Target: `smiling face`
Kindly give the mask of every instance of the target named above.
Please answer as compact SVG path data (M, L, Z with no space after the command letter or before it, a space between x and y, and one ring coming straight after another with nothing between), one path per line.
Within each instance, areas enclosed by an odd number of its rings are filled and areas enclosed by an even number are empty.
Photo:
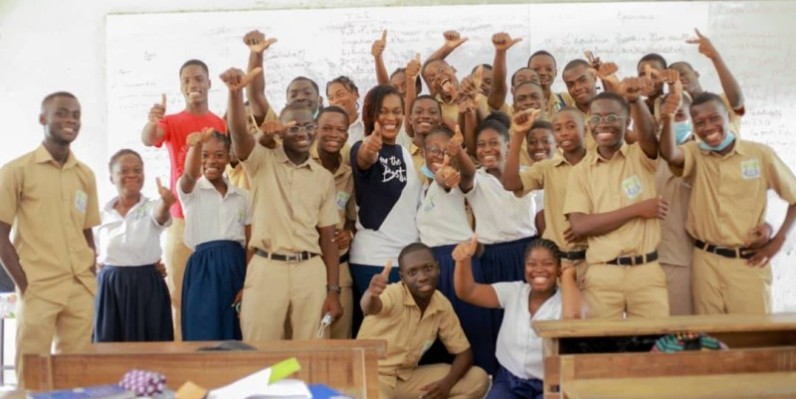
M394 143L401 126L403 117L403 109L401 99L398 95L392 94L384 97L382 103L377 112L376 119L380 125L383 139L389 143Z
M48 100L44 105L39 118L40 124L44 126L45 140L52 142L59 145L68 145L77 138L81 125L81 107L79 103L76 99L65 96L57 96Z
M551 158L556 148L556 146L552 131L546 128L539 127L531 130L528 134L527 139L527 150L533 162L537 162Z
M410 122L412 125L413 133L421 135L426 135L441 124L442 121L442 117L440 113L440 106L436 100L429 98L423 98L414 101L410 117Z
M538 109L545 109L544 94L540 86L529 84L524 84L514 89L514 105L513 105L515 113L524 111L531 108Z
M338 112L324 112L318 119L318 128L317 132L318 148L328 153L336 154L342 149L348 138L348 124L345 116Z
M437 287L439 279L440 271L431 251L427 250L415 250L404 255L399 266L401 281L405 284L412 296L416 299L428 300L432 297Z
M358 93L350 91L343 83L332 83L327 90L327 97L330 104L338 106L344 109L349 116L349 117L357 115L357 103L359 99Z
M223 178L223 174L230 159L229 154L229 149L223 141L216 138L212 138L204 143L201 150L201 162L203 175L209 182L216 182Z
M548 249L538 247L531 250L525 260L525 279L528 284L531 285L532 291L541 292L550 292L555 290L557 278L560 274L560 265L553 255Z
M312 116L316 113L319 107L320 101L320 97L318 92L310 81L302 79L292 81L287 90L287 99L288 103L296 102L310 109Z
M710 146L715 147L722 143L729 131L729 118L727 110L721 105L715 101L711 100L700 104L691 106L690 111L694 131L700 139Z
M447 146L450 138L447 134L441 133L432 133L425 138L424 143L424 152L423 152L425 164L432 172L436 173L438 169L438 165L444 161L444 155L447 150Z
M507 146L506 142L499 132L491 128L486 128L477 136L476 149L476 157L483 167L487 169L491 169L500 168L503 160L503 155L506 151Z
M206 104L208 99L208 92L211 86L209 78L203 68L198 65L187 65L180 71L181 91L184 96L186 103L194 106Z
M594 76L590 73L585 65L578 65L563 72L563 78L569 93L578 105L585 108L596 94L596 82Z
M144 173L142 161L135 154L126 154L119 157L114 163L111 170L111 182L116 186L119 197L125 197L139 194L142 188L144 181Z
M620 147L624 139L625 131L629 122L628 116L618 102L611 99L599 99L591 103L591 114L589 123L594 139L599 147L610 148L614 149ZM596 121L599 115L600 120Z
M558 147L563 151L568 153L577 151L583 147L584 129L584 122L582 116L574 111L560 111L555 117L552 123L554 136Z
M545 88L550 88L554 81L557 75L557 71L555 61L552 57L543 54L533 57L530 61L528 67L532 69L538 76L540 85Z
M283 125L292 121L295 122L295 126L289 128L281 134L285 151L297 154L307 154L309 151L315 138L317 127L312 117L310 110L306 108L302 108L297 110L285 110L280 117L280 121Z

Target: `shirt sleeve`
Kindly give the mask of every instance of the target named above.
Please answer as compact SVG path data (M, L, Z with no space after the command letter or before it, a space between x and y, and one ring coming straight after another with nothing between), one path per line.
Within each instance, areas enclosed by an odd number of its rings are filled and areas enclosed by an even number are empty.
M772 189L785 201L790 205L796 204L796 178L793 173L776 154L772 149L766 148L766 155L764 160L765 164L765 172L767 180L768 188Z
M342 222L345 226L345 222L349 221L354 222L356 221L357 215L356 207L355 194L356 193L352 192L348 199L346 206L345 214L346 220Z
M322 169L321 174L327 182L327 188L322 200L318 221L318 227L336 226L339 221L339 216L336 199L336 188L333 179L328 171Z
M197 191L199 182L203 177L200 177L196 182L192 191L189 193L184 192L180 183L180 180L177 181L176 188L177 193L180 204L185 208L187 204L192 202L196 196Z
M520 172L519 172L523 187L522 197L532 191L542 189L544 188L544 166L548 164L547 162L538 162L527 168L520 168Z
M83 229L89 229L101 224L101 219L99 209L97 187L94 173L87 167L85 167L89 176L88 187L86 187L88 195L87 202L85 223Z
M518 289L522 283L512 282L502 282L490 284L492 287L498 299L501 308L505 309L507 305L517 293Z
M249 191L241 189L241 192L244 199L245 214L245 218L244 225L248 226L252 224L253 216L253 209L251 201L251 196Z
M461 326L461 323L449 302L448 301L442 311L439 330L439 337L442 342L450 354L457 355L469 349L470 348L470 344L465 335Z
M158 223L157 219L157 215L158 209L162 203L162 200L148 200L147 206L149 206L149 211L151 220L153 224L158 231L162 231L171 226L172 224L172 218L170 212L168 212L168 218L166 222L162 225Z
M634 155L639 161L642 167L651 172L656 172L659 164L659 158L650 158L644 151L640 144L635 143L631 145Z
M244 168L250 179L253 180L254 176L264 165L271 150L256 142L255 141L254 147L246 159L240 161Z
M589 193L586 169L590 160L584 159L574 167L570 173L567 185L566 198L564 205L563 214L566 216L573 213L580 213L589 214L593 213L593 208Z
M9 225L13 225L17 212L22 184L21 168L17 168L10 165L6 165L0 169L0 221Z
M691 178L695 170L695 166L696 158L699 152L698 143L692 141L681 146L683 152L684 160L684 164L682 169L678 168L670 168L671 171L677 176L685 178Z
M389 284L379 297L381 301L382 305L381 309L377 315L380 316L391 316L396 309L399 308L395 305L401 302L400 293L403 288L402 283L398 282L398 283Z
M171 136L169 120L170 119L168 116L163 119L159 121L157 127L162 130L164 134L159 140L154 143L155 147L160 148L164 142L171 140Z

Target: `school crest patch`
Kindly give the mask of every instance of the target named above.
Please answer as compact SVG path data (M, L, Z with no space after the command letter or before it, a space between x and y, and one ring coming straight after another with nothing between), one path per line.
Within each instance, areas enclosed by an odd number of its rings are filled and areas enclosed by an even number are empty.
M756 179L761 176L761 172L760 163L758 159L752 159L741 162L741 175L743 179Z
M628 199L632 200L636 198L643 192L643 188L640 180L637 175L635 175L627 179L623 180L622 187Z

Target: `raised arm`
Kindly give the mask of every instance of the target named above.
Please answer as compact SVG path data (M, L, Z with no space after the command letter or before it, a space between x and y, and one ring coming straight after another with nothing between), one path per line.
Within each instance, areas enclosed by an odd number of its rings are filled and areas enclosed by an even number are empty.
M513 116L510 143L508 147L508 153L501 181L504 189L512 192L516 195L520 195L525 191L522 180L520 176L520 163L522 144L530 129L534 122L541 114L540 110L533 109L529 109L518 113Z
M389 280L389 275L392 268L392 261L388 260L382 272L373 276L369 286L362 298L360 304L364 315L366 316L380 313L382 309L382 303L380 296L386 288Z
M229 92L228 109L228 113L227 117L233 149L240 160L246 160L256 144L254 136L248 130L247 118L245 108L243 101L242 89L248 85L256 76L262 74L262 69L258 67L254 69L245 75L240 69L234 68L230 68L221 75L221 80L227 85Z
M406 132L410 137L414 137L414 133L411 121L411 115L414 102L418 95L415 83L421 68L420 53L417 53L414 59L408 63L405 70L406 78L406 89L404 105L405 113L404 124Z
M455 133L452 139L449 141L447 150L449 156L457 161L459 168L460 178L459 187L462 192L467 193L474 187L474 182L476 171L476 166L464 148L462 148L464 138L457 124L455 129Z
M374 131L366 138L359 148L357 155L357 167L363 171L370 169L378 160L378 154L382 147L383 143L380 126L378 122L376 122Z
M199 132L191 133L186 140L189 147L188 151L186 155L183 175L179 178L178 182L181 191L187 194L192 192L196 183L201 176L201 153L202 145L208 141L212 136L213 132L213 128L206 128Z
M264 72L254 76L249 83L246 92L247 98L256 121L260 124L264 119L270 106L265 93L265 81ZM264 53L277 39L273 38L266 39L265 35L259 31L255 30L247 33L243 39L244 43L248 46L250 52L247 72L251 73L257 69L264 70Z
M145 146L153 146L160 142L164 138L165 133L159 125L160 121L165 117L167 100L165 94L162 94L161 103L159 104L154 104L151 108L148 115L148 121L142 130L141 137L142 141Z
M445 41L441 47L429 56L428 60L444 59L465 42L469 39L467 38L461 38L459 32L452 30L450 30L443 33Z
M683 168L685 160L684 152L677 143L673 130L673 124L675 116L682 103L682 85L678 79L669 84L669 92L664 99L660 109L662 125L659 148L661 156L667 161L669 165L679 168Z
M500 304L496 293L493 287L487 284L480 284L474 281L471 264L471 259L478 247L477 236L474 234L470 241L458 244L453 251L452 256L455 261L454 282L454 287L457 297L464 301L477 306L488 308L500 308Z
M390 83L389 75L385 66L383 59L383 53L386 47L387 30L384 30L380 39L373 42L371 53L374 57L376 77L379 85L389 85Z
M169 210L172 205L176 202L176 198L170 189L162 185L160 178L156 178L156 186L161 199L157 209L155 211L155 220L159 226L165 225L171 218Z
M509 48L522 40L522 38L517 38L513 39L506 33L497 33L492 36L492 42L495 48L495 55L492 67L493 75L493 82L487 100L489 107L498 111L504 105L508 91L507 82L507 77L506 54Z
M707 57L711 60L715 68L723 90L733 110L738 110L744 107L744 97L741 88L739 84L719 53L708 38L701 34L699 30L695 28L696 38L686 41L689 43L698 45L698 51Z
M640 101L640 96L645 87L653 84L652 80L647 77L632 77L623 79L621 86L622 88L622 94L630 105L631 117L633 121L633 130L639 145L647 156L651 159L656 159L658 155L658 142L656 138L656 128L648 108L644 102Z

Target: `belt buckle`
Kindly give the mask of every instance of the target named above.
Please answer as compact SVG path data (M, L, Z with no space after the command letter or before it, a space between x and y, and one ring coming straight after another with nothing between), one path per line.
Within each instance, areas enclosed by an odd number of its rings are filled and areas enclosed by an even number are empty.
M630 266L636 266L637 264L637 259L641 256L631 256L629 257L630 261ZM642 255L641 257L643 257ZM643 259L642 260L643 262Z
M301 254L299 253L297 254L287 255L286 258L287 258L286 261L289 262L293 262L293 263L301 261Z

